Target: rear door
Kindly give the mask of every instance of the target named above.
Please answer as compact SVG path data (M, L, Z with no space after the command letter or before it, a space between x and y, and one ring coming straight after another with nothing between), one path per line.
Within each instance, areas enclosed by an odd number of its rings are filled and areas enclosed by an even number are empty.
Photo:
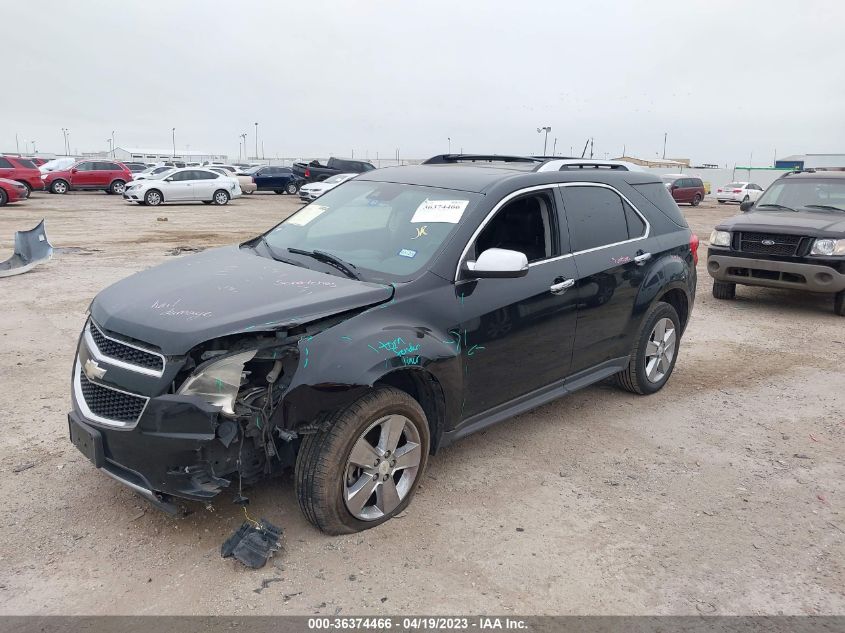
M220 175L210 171L204 170L196 170L193 172L194 178L191 182L193 188L192 195L194 200L211 200L214 192L220 183L218 179Z
M648 237L648 224L644 216L615 188L604 184L574 183L561 188L577 274L578 314L571 372L574 374L626 355L630 352L628 341L634 304L640 286L653 260L652 249L659 249L656 238Z
M119 177L124 180L122 171L114 162L96 162L97 172L97 184L105 188L109 186L113 180Z
M98 174L95 161L84 161L71 168L71 187L78 189L89 189L96 188L97 184Z

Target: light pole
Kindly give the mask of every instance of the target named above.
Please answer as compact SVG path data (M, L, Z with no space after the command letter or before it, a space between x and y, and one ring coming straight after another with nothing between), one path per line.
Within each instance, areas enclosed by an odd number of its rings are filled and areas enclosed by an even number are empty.
M448 145L448 153L451 154L451 138L449 137L447 137Z
M557 137L554 138L553 147L553 151L552 155L555 156L556 154L556 149Z
M16 144L16 152L19 156L20 153L19 148L19 144L18 135L16 132L15 136Z
M664 138L663 153L662 157L665 161L666 157L666 148L668 133L664 133Z
M247 152L245 142L246 144L247 133L243 133L239 135L239 137L241 139L241 143L239 145L239 161L240 159L240 149L241 145L243 146L244 158L245 161L247 157L246 154Z
M543 156L547 155L546 154L547 144L548 133L553 129L549 126L546 126L537 128L537 133L545 132L544 143Z
M61 128L63 134L64 142L63 149L64 147L65 155L69 155L68 142L67 133L68 135L68 130L65 128Z
M172 130L172 149L173 147L172 154L172 158L175 158L175 146L176 148L175 141L175 127L173 127Z
M255 157L257 161L259 156L258 151L258 122L255 122Z
M106 141L109 145L109 154L113 154L112 147L112 140L109 138L107 138Z
M114 158L115 154L115 149L114 136L115 132L113 129L111 132L111 150L112 158Z

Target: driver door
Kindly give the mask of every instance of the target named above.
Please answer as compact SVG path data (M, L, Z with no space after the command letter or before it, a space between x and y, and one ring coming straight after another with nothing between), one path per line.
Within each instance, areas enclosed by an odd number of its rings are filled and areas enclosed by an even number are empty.
M573 289L578 278L574 262L569 252L569 238L556 187L552 186L511 199L500 208L469 247L465 260L474 260L487 248L502 248L526 253L530 269L525 277L472 279L471 272L463 272L455 287L463 319L450 330L451 341L463 361L464 395L462 419L484 413L544 387L561 385L569 372L574 344L577 304L577 292ZM504 376L501 368L508 368Z

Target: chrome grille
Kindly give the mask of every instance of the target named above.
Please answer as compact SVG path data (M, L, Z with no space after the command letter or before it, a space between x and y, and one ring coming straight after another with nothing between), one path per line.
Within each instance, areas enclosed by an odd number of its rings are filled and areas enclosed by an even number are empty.
M126 427L136 425L148 402L149 398L112 388L90 381L77 363L75 381L76 398L84 416L89 419L108 425Z
M161 354L126 343L105 335L93 321L89 320L87 328L90 340L95 349L90 349L95 356L132 366L127 368L142 372L160 376L163 372L165 363L164 358Z
M794 235L774 234L751 232L742 232L740 235L740 250L744 252L783 256L796 256L802 237Z

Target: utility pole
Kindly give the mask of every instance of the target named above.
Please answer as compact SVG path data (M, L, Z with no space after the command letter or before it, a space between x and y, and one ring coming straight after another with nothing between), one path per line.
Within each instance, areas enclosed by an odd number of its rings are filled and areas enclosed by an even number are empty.
M664 136L663 153L662 157L665 161L666 157L666 149L668 133L664 132Z
M255 128L255 155L256 161L258 158L258 122L254 122Z
M448 145L448 154L451 154L451 137L447 137Z
M552 154L553 156L556 155L556 149L557 137L555 137L554 140L553 146L553 150Z
M546 156L547 146L547 141L548 135L552 128L549 126L537 127L537 133L545 132L544 140L544 144L543 155Z
M245 160L247 159L247 155L246 144L247 133L243 133L239 135L240 142L239 143L239 162L240 160L240 150L241 146L243 147L244 159Z
M261 146L261 153L262 159L263 161L266 157L264 150L264 146L263 141L262 139Z
M18 135L16 132L15 136L16 144L16 153L19 154L20 154L19 148L19 144Z
M172 158L175 158L175 146L176 148L175 141L175 127L173 127L172 130Z
M590 142L590 159L594 158L593 157L594 139L594 138L591 137Z
M111 152L113 160L115 156L115 147L114 136L115 132L116 131L112 130L111 135Z

